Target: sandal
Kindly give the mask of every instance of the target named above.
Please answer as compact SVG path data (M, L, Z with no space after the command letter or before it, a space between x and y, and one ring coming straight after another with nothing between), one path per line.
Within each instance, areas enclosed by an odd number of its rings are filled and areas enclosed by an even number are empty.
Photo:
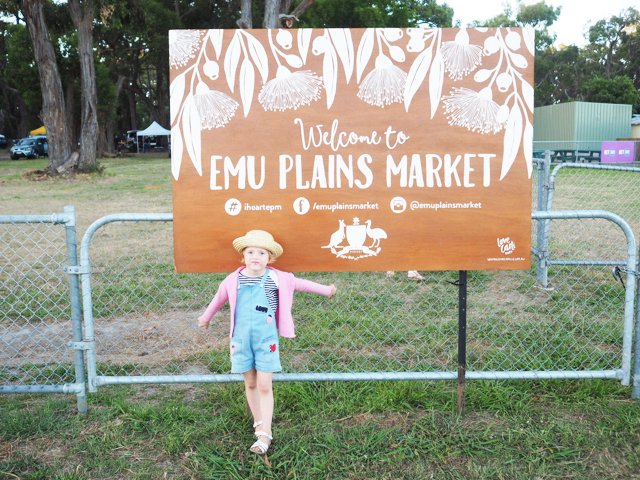
M262 431L256 431L255 434L257 438L256 442L254 442L250 448L250 451L259 455L263 455L266 454L273 439L271 435L266 432ZM265 438L269 441L263 441L262 438Z
M254 431L260 426L261 426L263 422L260 420L255 422L254 421L253 427Z

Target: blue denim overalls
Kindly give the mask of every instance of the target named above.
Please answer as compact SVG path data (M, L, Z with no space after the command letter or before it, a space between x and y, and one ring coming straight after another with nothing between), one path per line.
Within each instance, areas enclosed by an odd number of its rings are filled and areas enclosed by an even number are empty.
M230 344L232 369L232 373L245 373L253 368L261 372L275 372L282 371L279 354L279 341L275 318L275 314L270 307L265 290L265 283L270 270L266 270L259 283L238 285L238 291L234 319L234 330Z

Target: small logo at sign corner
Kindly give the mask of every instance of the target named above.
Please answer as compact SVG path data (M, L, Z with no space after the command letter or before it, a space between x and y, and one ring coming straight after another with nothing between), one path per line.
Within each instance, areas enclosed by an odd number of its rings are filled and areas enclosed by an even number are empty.
M382 250L380 245L381 241L388 238L386 231L380 228L372 228L372 221L368 219L361 226L359 217L354 217L352 225L346 225L345 220L339 220L338 229L330 235L329 243L321 247L330 249L331 253L337 257L352 260L373 256L377 256ZM372 242L366 245L368 238Z
M505 237L501 238L497 238L497 245L501 253L505 255L509 255L513 253L516 249L516 243L509 237Z
M234 198L229 198L225 203L225 207L224 205L225 211L226 213L231 216L235 216L239 214L240 213L242 209L242 205L240 201Z

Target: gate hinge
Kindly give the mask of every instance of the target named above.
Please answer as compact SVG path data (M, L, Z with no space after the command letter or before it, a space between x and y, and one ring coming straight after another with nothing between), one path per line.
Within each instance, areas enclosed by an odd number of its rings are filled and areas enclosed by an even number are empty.
M68 347L74 350L84 350L82 351L90 350L94 350L95 348L95 341L86 341L72 342L74 341L66 343Z
M90 273L90 268L87 266L65 266L63 269L65 273L75 275L87 274Z

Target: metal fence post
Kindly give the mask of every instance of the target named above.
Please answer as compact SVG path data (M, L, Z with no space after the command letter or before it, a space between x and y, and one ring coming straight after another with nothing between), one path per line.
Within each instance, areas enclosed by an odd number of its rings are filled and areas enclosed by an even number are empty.
M87 413L87 405L85 375L84 356L82 345L82 320L80 290L77 272L78 264L76 230L76 218L74 206L65 206L64 211L68 218L65 224L68 264L67 271L69 279L70 293L71 317L73 340L70 346L75 350L75 373L76 383L81 387L77 394L77 407L79 412L83 414Z
M640 286L637 286L636 291L636 313L635 336L634 368L633 377L632 394L632 398L636 400L640 400ZM640 278L640 251L635 273L637 278Z
M537 220L537 250L538 260L536 274L537 283L544 288L548 288L548 268L547 264L548 254L548 239L545 233L547 229L547 223L552 221L548 219L544 220ZM547 150L545 153L543 163L539 168L538 189L538 202L537 207L538 211L548 211L549 181L550 175L551 151Z
M548 264L549 254L549 231L551 227L551 219L547 218L538 222L538 269L536 273L536 279L539 285L543 288L549 288L549 268ZM548 150L544 152L544 160L542 181L538 178L538 184L541 185L541 192L539 189L538 206L538 211L550 211L549 198L553 195L552 191L555 187L551 178L551 152Z

